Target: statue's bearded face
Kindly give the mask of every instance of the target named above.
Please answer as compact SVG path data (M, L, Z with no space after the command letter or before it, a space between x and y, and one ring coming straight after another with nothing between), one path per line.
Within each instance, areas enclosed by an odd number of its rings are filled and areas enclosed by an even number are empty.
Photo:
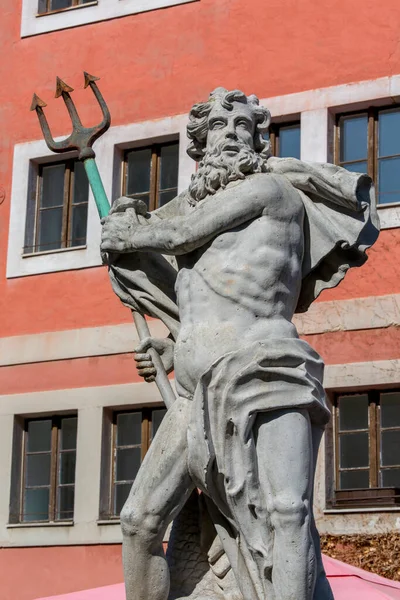
M254 132L255 124L254 115L249 105L237 102L233 102L231 112L217 104L210 113L208 121L208 130L206 152L213 153L217 148L227 157L234 157L245 145L254 150Z
M256 124L254 113L250 105L239 102L233 102L231 111L226 109L217 101L208 118L208 125L207 140L204 157L200 162L197 173L193 176L189 189L191 195L194 200L198 201L226 186L229 182L242 179L247 175L265 170L265 161L254 149L254 135Z

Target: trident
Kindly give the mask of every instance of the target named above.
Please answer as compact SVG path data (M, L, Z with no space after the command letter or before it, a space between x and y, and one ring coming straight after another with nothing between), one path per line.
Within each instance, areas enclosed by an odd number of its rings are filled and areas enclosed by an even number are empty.
M56 142L52 136L43 108L48 106L34 93L30 111L36 111L46 144L54 153L61 153L74 150L79 152L79 159L83 162L101 220L109 214L110 206L95 159L95 153L92 147L93 143L110 128L111 116L105 101L96 83L100 79L84 71L84 88L90 87L96 98L101 108L103 119L99 125L89 128L84 127L80 119L70 94L74 90L58 77L55 98L62 96L72 121L73 130L70 136L64 140ZM150 347L149 352L156 369L156 385L168 409L176 399L175 394L171 386L159 355L154 349ZM151 335L144 315L136 311L132 310L133 317L140 341Z

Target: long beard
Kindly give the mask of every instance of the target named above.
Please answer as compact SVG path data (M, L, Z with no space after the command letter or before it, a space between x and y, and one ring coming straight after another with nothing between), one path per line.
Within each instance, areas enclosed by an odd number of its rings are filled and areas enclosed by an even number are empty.
M190 195L194 203L199 201L209 195L215 194L219 189L224 188L231 182L243 179L250 174L263 172L267 172L266 159L246 145L236 142L234 143L241 149L235 155L230 156L223 152L225 145L231 145L227 141L216 147L211 151L206 153L203 159L199 164L198 170L192 177L189 189Z

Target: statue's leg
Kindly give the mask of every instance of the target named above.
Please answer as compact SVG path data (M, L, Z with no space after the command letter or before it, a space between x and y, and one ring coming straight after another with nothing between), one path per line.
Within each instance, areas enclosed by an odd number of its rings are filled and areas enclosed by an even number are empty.
M178 514L194 487L187 470L187 430L190 408L190 401L178 399L168 411L146 456L138 473L127 501L121 512L121 523L123 535L123 560L127 600L167 600L169 591L169 572L163 549L163 538L168 525Z
M316 575L316 560L313 541L310 530L312 516L311 508L313 477L313 456L311 427L309 415L306 410L282 410L258 414L255 425L256 445L260 485L264 493L274 535L272 580L275 600L312 600Z
M322 558L319 533L316 526L313 512L312 511L311 528L311 533L314 545L316 560L316 581L313 600L334 600L333 594L324 569ZM313 455L314 467L314 476L316 467L319 447L324 430L316 426L312 426Z

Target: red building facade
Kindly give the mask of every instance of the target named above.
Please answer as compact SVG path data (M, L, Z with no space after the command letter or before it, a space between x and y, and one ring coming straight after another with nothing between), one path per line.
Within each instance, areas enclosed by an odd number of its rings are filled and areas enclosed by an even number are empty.
M389 0L384 7L371 0L297 1L189 0L100 0L90 2L21 0L1 5L0 34L2 49L0 100L1 139L0 144L0 532L1 598L26 600L121 581L119 507L163 413L155 386L138 381L131 354L137 339L129 311L115 298L99 255L100 227L96 210L73 154L53 156L46 147L35 114L28 111L34 91L48 104L46 111L54 136L66 136L71 124L61 99L54 99L56 75L75 89L73 96L85 125L99 121L100 111L90 90L83 90L83 70L96 76L113 118L112 127L94 146L107 193L112 200L125 192L139 194L154 207L186 187L196 166L186 154L186 116L193 103L205 99L217 85L256 94L272 113L271 137L276 155L296 154L304 160L337 162L350 169L368 172L376 179L382 232L363 269L353 269L338 288L323 293L307 314L296 317L299 333L325 358L325 384L335 412L321 452L316 485L316 512L321 533L374 533L399 529L400 447L400 134L400 55L397 1ZM164 327L154 321L150 323L153 335L164 335Z

